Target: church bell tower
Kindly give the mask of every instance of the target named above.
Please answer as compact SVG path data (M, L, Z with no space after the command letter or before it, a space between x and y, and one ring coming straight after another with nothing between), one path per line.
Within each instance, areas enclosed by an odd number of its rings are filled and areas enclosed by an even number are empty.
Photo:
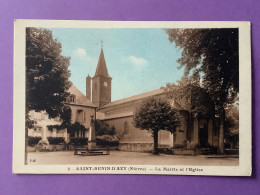
M111 82L112 78L109 76L107 68L103 50L103 47L101 47L101 51L98 62L95 74L93 78L92 79L92 102L99 108L110 102L111 102Z

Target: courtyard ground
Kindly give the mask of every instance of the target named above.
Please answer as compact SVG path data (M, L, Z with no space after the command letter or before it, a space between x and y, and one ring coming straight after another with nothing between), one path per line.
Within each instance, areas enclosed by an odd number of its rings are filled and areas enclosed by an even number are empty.
M127 152L123 151L111 151L109 155L90 156L86 156L74 155L74 151L61 151L57 152L36 152L28 153L28 164L33 165L86 165L90 164L101 165L181 165L214 166L239 166L239 158L231 157L227 156L211 155L189 156L175 155L169 155L161 154L157 156L150 153Z

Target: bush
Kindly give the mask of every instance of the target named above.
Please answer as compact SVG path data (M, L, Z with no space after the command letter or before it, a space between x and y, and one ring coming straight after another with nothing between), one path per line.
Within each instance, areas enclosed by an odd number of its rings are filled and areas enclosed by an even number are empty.
M119 144L119 140L117 136L103 135L104 136L100 136L96 137L96 144L103 147L117 147Z
M65 141L63 137L49 137L47 138L50 145L51 144L56 145L59 144L64 143L64 141Z
M114 126L111 127L106 123L101 122L103 121L97 120L95 122L95 130L96 136L109 135L113 136L114 135L116 134L116 130Z
M28 146L35 147L33 146L37 145L42 138L40 137L30 137L29 135L28 140Z
M75 146L79 146L86 145L88 144L88 138L70 138L70 143L68 143Z

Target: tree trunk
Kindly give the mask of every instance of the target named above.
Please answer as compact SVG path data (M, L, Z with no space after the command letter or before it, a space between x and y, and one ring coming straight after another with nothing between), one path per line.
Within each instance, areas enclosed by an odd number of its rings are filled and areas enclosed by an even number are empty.
M224 128L225 114L225 110L223 110L221 116L220 115L220 120L219 135L219 153L222 154L224 153Z
M25 153L24 160L24 164L27 165L27 158L28 154L27 150L28 146L28 127L26 127L25 130Z
M154 136L154 155L158 155L159 154L158 149L158 130L154 130L153 132Z

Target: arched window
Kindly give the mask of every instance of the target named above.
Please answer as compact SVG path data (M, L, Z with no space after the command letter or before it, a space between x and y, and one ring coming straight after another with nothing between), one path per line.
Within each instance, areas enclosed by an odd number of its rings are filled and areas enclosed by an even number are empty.
M129 129L127 121L125 121L124 124L124 134L128 134L128 131Z

